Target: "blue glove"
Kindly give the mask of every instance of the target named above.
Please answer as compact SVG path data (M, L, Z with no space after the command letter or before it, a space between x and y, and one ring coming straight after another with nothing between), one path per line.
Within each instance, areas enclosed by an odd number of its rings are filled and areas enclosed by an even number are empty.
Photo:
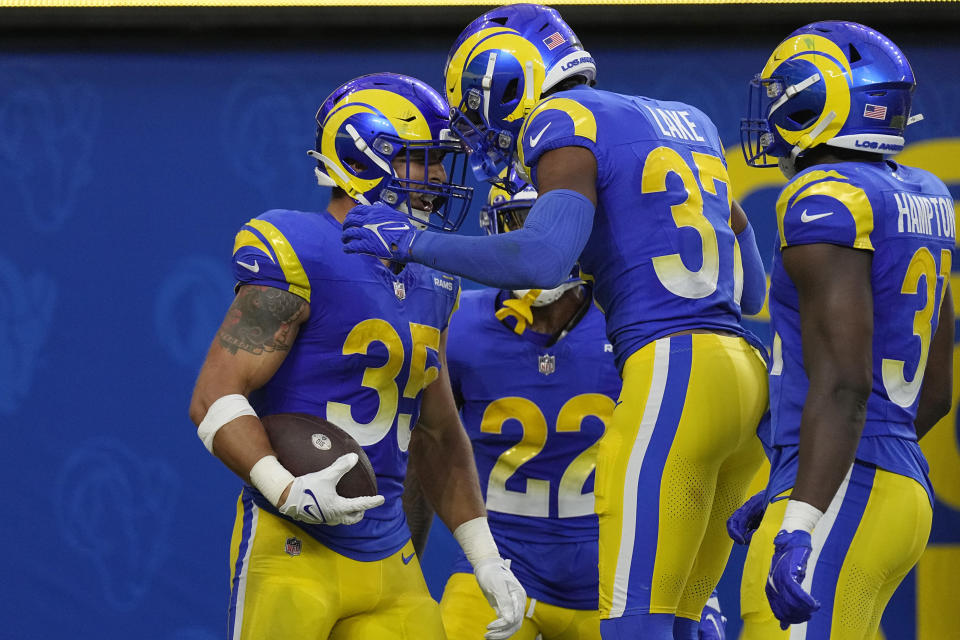
M720 609L720 604L715 589L702 612L698 634L698 640L726 640L725 627L728 618L724 617Z
M420 231L413 226L407 216L382 203L378 203L371 205L358 205L352 208L344 220L342 238L345 253L362 253L403 263L411 260L411 247Z
M739 544L749 544L753 534L761 523L766 507L766 492L762 491L752 497L729 517L726 524L729 537Z
M806 564L812 549L810 533L800 530L789 532L781 530L774 539L775 549L765 589L772 611L780 623L781 629L785 630L792 624L798 624L809 620L813 613L820 608L820 604L802 588L801 584L806 575Z

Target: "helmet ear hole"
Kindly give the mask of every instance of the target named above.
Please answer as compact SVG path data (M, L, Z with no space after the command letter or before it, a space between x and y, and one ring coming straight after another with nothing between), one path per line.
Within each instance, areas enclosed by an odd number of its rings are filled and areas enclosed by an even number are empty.
M516 99L519 79L515 77L510 79L505 89L501 98L501 104L506 104Z
M857 49L853 43L849 43L848 47L849 51L848 56L851 64L861 61L862 57Z
M800 110L790 113L787 117L797 126L801 128L806 128L816 118L817 114L813 110L807 109Z

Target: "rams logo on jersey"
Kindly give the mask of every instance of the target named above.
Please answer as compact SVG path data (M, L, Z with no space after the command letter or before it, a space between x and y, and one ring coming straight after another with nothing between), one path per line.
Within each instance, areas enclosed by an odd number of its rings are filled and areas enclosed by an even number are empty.
M448 291L453 291L454 285L453 281L445 278L447 277L441 278L433 275L433 282L436 287L442 288Z

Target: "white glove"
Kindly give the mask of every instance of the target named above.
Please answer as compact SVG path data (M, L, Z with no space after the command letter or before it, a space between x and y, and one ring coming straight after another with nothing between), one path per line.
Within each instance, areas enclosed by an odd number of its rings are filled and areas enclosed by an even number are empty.
M278 508L281 513L293 519L312 524L336 525L341 524L354 524L362 519L365 510L384 504L384 497L380 495L345 498L336 493L336 484L359 461L356 453L348 453L340 457L324 469L294 478L286 500Z
M526 592L509 568L509 561L498 557L489 557L478 561L474 568L476 578L482 592L499 617L487 626L488 631L485 635L486 640L503 640L511 636L521 628L526 602Z

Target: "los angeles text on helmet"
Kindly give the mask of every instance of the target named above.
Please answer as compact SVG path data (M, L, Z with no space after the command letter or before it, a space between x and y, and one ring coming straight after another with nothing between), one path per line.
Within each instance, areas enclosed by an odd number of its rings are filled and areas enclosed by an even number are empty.
M561 66L561 71L566 71L578 65L587 63L594 64L594 59L589 56L585 56L579 58L570 60L565 63Z
M855 143L856 148L868 149L872 151L884 151L892 153L897 153L903 150L904 144L897 144L867 140L856 140Z

